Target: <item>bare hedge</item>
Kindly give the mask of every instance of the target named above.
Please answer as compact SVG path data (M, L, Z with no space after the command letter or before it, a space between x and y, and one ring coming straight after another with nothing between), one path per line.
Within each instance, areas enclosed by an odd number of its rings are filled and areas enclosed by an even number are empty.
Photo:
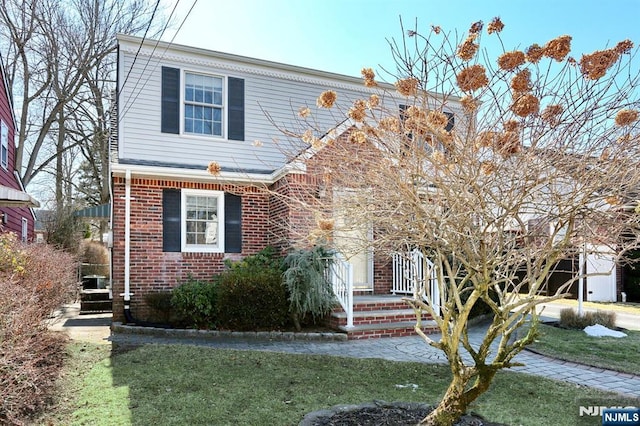
M0 399L0 424L24 424L51 402L57 377L64 358L65 336L47 331L47 322L53 311L71 298L74 294L76 262L71 255L42 244L27 245L20 243L13 233L2 233L0 237Z

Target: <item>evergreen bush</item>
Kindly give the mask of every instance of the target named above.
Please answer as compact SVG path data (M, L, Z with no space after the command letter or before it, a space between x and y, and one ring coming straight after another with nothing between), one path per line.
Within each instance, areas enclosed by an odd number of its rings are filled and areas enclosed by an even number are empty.
M310 249L299 249L292 252L283 260L285 270L283 277L289 296L289 307L296 329L301 330L300 321L307 315L311 315L314 321L319 317L323 317L331 311L336 301L331 284L326 273L332 262L332 255L327 249L321 246L316 246Z
M194 279L190 276L187 281L174 289L171 300L171 306L175 315L178 325L199 328L215 328L217 320L217 284L214 282L208 282Z
M224 328L241 331L252 330L271 330L283 327L287 322L287 297L285 288L282 282L282 260L272 246L266 248L237 262L227 262L228 269L219 278L218 307L220 326Z
M220 276L217 299L220 325L223 328L240 331L257 330L272 330L280 328L287 324L288 312L287 296L282 280L280 269L271 269L255 270L248 268L235 268L227 271Z

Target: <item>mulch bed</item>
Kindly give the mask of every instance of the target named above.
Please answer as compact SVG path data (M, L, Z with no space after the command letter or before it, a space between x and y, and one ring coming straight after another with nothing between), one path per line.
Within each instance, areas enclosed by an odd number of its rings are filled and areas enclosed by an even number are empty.
M423 404L391 403L386 403L378 401L371 404L363 404L359 406L337 406L330 410L325 410L308 414L299 425L301 426L416 426L434 407ZM490 422L477 415L470 414L462 417L455 425L460 426L506 426L501 424Z

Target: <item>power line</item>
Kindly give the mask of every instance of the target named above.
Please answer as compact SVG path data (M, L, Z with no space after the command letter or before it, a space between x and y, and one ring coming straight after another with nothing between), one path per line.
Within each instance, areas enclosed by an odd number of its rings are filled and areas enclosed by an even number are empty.
M157 0L155 6L148 24L142 39L142 41L136 53L131 67L128 72L122 85L123 88L126 84L137 59L140 52L145 39L150 29L157 10L159 6L161 0Z
M171 39L168 43L150 73L147 73L147 77L137 93L134 93L140 80L137 80L136 84L131 91L133 95L119 118L118 123L126 115L148 82L159 63L163 58L168 49L172 44L181 29L199 0L194 0L190 8ZM173 15L180 1L178 0L171 13L166 25L165 25L160 36L156 41L153 50L149 56L141 74L141 76L145 74L146 69L156 50L160 41L160 39L166 30ZM133 68L134 62L129 71ZM142 42L144 42L143 38Z

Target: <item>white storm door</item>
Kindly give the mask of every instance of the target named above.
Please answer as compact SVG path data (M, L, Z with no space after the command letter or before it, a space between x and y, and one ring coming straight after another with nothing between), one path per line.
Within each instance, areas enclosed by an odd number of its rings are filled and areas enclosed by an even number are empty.
M373 291L373 254L371 248L372 234L373 234L371 225L365 225L351 222L347 214L343 214L338 201L337 205L338 207L335 213L335 221L334 244L338 250L353 267L353 282L354 290L365 291ZM334 201L338 197L348 196L348 194L342 193L334 194Z

